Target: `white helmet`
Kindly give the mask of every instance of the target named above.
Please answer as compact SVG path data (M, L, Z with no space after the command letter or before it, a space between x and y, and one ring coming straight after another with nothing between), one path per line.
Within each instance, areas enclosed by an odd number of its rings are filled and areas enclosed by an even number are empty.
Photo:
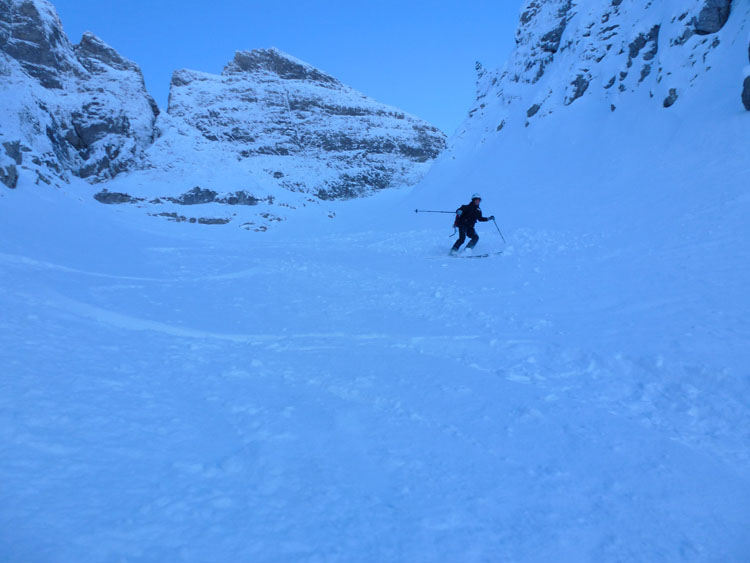
M477 199L482 199L481 195L478 193L474 193L471 197L472 200Z

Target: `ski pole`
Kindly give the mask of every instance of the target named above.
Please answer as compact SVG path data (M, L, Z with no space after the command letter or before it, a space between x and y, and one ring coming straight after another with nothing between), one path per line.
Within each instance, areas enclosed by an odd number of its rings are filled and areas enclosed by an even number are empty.
M416 208L415 213L432 213L451 214L455 214L455 211L442 211L422 210L417 209Z
M506 241L504 237L497 224L495 219L493 219L493 223L494 223L504 243L506 243Z

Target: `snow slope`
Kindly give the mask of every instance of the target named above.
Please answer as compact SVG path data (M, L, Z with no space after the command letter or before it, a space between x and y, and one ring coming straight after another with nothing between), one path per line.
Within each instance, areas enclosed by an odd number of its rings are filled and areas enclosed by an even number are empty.
M405 194L336 204L337 222L309 213L273 232L261 234L207 226L153 222L131 207L114 208L59 192L21 190L3 192L0 260L3 291L0 301L0 475L0 554L7 561L709 561L744 562L750 552L750 423L748 358L747 243L739 245L730 263L720 240L736 229L739 217L722 225L717 239L625 244L618 237L559 225L507 225L505 253L496 259L463 260L446 257L448 227L435 219L421 216L399 229ZM502 248L499 236L483 225L480 248ZM696 220L707 232L722 206Z
M0 398L0 558L11 561L279 561L746 562L750 556L750 297L750 193L746 152L748 121L737 92L748 29L743 5L737 2L711 55L718 62L668 109L644 89L623 96L614 113L596 89L526 126L526 110L544 86L530 83L507 105L506 126L496 131L500 107L489 104L468 120L462 134L419 186L357 201L327 202L335 220L306 208L275 230L260 234L227 227L153 221L134 206L101 206L76 186L50 191L23 182L0 196ZM495 259L449 259L450 216L413 214L414 207L454 209L476 190L484 192L484 213L497 215L507 246L490 224L481 224L479 249L505 251ZM667 21L680 14L671 3L651 3Z

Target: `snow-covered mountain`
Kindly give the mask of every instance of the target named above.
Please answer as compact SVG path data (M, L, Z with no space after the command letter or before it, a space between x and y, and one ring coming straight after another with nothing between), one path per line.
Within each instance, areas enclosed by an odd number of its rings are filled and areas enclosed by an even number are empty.
M159 110L146 90L140 68L88 32L77 46L70 43L52 5L44 0L0 0L0 145L0 181L12 189L26 169L36 181L60 185L78 176L96 184L119 176L116 183L101 184L93 195L103 204L134 203L151 214L179 221L225 223L237 215L252 216L243 225L263 230L289 210L329 200L364 196L384 188L415 184L445 147L445 135L434 127L395 108L378 103L327 74L275 49L238 52L220 76L185 70L173 73L168 111L157 119ZM208 216L183 216L180 206L214 204ZM244 206L244 211L226 211L225 206Z
M368 195L386 188L417 184L446 145L445 135L434 127L395 108L378 103L327 74L276 49L238 52L220 76L189 70L176 71L172 79L168 111L157 119L157 140L147 150L142 169L120 177L104 186L94 197L105 204L134 204L148 213L171 220L213 224L231 223L249 230L264 231L303 207L318 208L333 217L325 201Z
M582 0L528 0L523 6L516 35L517 47L505 65L496 71L488 71L478 64L477 99L463 130L481 129L487 133L498 133L513 121L529 126L571 105L585 103L596 104L613 112L626 105L638 105L642 113L672 108L696 88L716 80L717 73L734 73L729 82L735 86L725 92L740 110L742 101L750 110L750 80L743 81L743 67L748 64L748 37L743 25L748 15L748 4L730 0L658 0L646 2L629 0L598 1Z
M70 43L52 5L43 0L0 0L0 145L0 179L7 187L15 187L19 175L27 171L39 182L58 183L67 181L72 175L100 182L138 165L146 147L153 141L155 120L159 110L145 88L143 77L138 66L120 55L93 34L86 33L77 46Z
M200 141L209 140L241 161L248 161L249 168L259 174L268 176L285 189L314 194L324 199L350 197L395 185L413 184L445 147L445 137L438 129L395 108L381 104L342 84L333 77L275 49L237 53L220 76L184 70L174 73L171 85L168 113L200 131Z
M302 207L321 207L327 213L326 200L364 196L386 188L413 185L421 179L446 145L445 135L436 128L393 107L381 104L345 85L332 76L276 49L237 52L220 76L182 69L173 74L168 111L157 120L158 137L146 154L143 169L112 181L95 197L105 203L130 203L146 209L148 213L171 220L210 223L233 223L252 230L264 230Z

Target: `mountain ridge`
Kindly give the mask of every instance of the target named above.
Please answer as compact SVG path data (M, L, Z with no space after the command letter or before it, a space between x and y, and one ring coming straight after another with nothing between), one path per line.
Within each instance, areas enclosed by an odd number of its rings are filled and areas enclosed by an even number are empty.
M0 90L0 182L13 189L25 173L35 174L35 182L62 186L79 177L100 186L95 199L110 204L135 203L144 208L170 201L195 201L194 193L217 193L211 201L226 205L281 201L290 208L327 200L359 197L384 189L416 183L445 146L446 138L437 128L398 109L380 103L341 83L338 79L276 48L237 51L220 75L182 69L173 73L167 110L162 113L147 90L139 67L89 31L74 46L68 39L52 4L44 0L0 0L0 72L7 78ZM216 174L204 175L205 169L220 170L233 181L216 183ZM175 214L160 209L145 211L160 216Z

